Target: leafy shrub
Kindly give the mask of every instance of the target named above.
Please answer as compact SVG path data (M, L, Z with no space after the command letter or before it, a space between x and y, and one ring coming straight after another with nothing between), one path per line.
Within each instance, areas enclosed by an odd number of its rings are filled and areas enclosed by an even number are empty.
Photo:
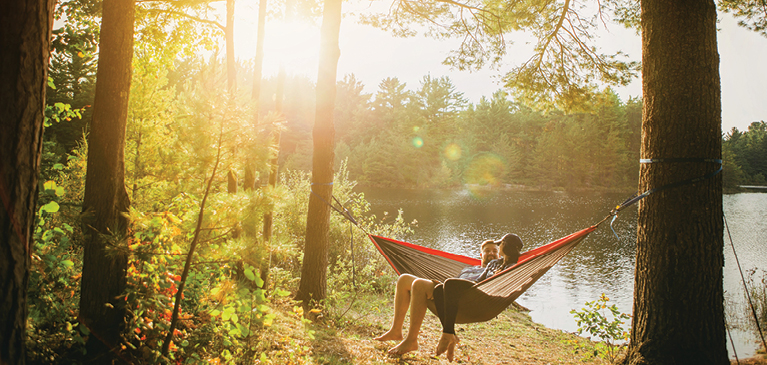
M607 359L612 362L617 356L620 349L624 346L623 342L629 340L629 333L623 329L624 320L630 319L630 315L620 312L615 304L608 306L609 299L603 292L598 300L587 302L581 311L573 310L570 313L574 315L577 324L579 328L579 334L587 333L603 341L603 345L596 344L595 354Z
M27 349L30 362L50 363L65 353L74 352L81 352L87 330L77 322L77 317L80 295L79 289L82 266L82 246L78 239L80 235L80 228L78 220L82 198L85 163L84 157L87 153L87 144L82 142L67 159L66 164L55 161L47 165L47 170L42 175L48 180L42 180L39 187L38 208L32 247L30 278L28 289L28 302L29 308ZM51 144L46 144L44 154L50 152Z

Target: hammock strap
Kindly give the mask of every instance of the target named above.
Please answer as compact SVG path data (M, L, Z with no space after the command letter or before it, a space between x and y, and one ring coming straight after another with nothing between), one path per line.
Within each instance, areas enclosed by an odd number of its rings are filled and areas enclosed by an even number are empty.
M359 226L358 222L354 218L353 216L334 195L330 194L332 198L340 208L338 208L318 194L310 187L311 193L318 197L322 201L345 218L355 225ZM322 184L316 183L311 183L311 185L333 185L333 181L329 183Z
M353 286L356 290L357 289L355 267L356 267L355 263L354 246L354 241L353 226L351 222L351 220L349 224L350 236L350 247L351 251L352 269L352 280Z
M608 216L596 225L599 225L611 216L610 228L618 239L619 238L613 227L613 223L616 219L619 212L625 208L634 204L653 193L681 186L691 184L712 178L721 172L723 168L721 159L691 158L659 158L655 159L640 159L640 163L644 164L659 163L711 163L719 165L719 168L715 171L699 177L678 181L655 188L650 189L640 194L638 193L627 199L612 210Z
M637 194L628 199L614 208L612 213L616 214L621 210L656 192L661 191L680 186L691 184L711 178L715 176L722 171L722 159L688 158L660 158L658 159L640 159L640 163L644 163L648 164L655 163L689 163L694 162L713 163L719 165L719 169L713 172L700 177L693 178L675 182L656 188L650 189L640 194Z
M726 216L723 215L725 225L732 249L742 280L747 299L749 302L750 307L753 316L763 344L767 349L767 343L765 340L764 334L761 328L757 314L750 295L749 290L746 284L744 275L733 243L728 224L727 223Z
M730 342L731 345L733 350L734 356L738 365L740 365L740 363L736 348L735 347L734 341L731 334L730 328L727 322L726 317L725 319L725 325Z

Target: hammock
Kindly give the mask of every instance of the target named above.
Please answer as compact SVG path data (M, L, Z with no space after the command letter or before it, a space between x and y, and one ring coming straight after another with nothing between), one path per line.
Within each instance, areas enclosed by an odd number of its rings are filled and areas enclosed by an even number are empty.
M487 321L494 318L509 306L525 291L588 235L596 229L595 225L524 253L520 257L517 264L485 280L475 284L461 295L456 323L473 323ZM467 265L478 266L482 262L478 259L449 253L405 242L398 241L374 235L368 235L380 252L399 275L407 273L418 277L440 281L456 277ZM434 307L429 309L434 313Z

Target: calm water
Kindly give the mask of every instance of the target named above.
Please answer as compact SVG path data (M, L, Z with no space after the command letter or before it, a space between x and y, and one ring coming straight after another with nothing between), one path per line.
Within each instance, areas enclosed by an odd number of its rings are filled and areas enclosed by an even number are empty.
M362 189L378 217L385 211L396 214L397 209L403 209L405 221L417 220L418 224L414 234L403 240L446 251L478 257L478 243L486 239L497 239L509 231L518 234L525 244L525 250L536 247L597 223L608 214L610 209L627 198L625 194L574 193L501 191L478 194L463 190L430 190ZM604 292L624 313L632 313L634 264L636 245L636 207L630 207L620 214L613 226L619 238L614 235L606 222L544 276L517 301L530 309L533 320L548 327L574 332L578 328L569 310L582 308L585 302L595 300ZM767 194L759 193L724 195L724 210L743 271L767 266ZM725 235L725 267L724 284L728 324L739 327L732 331L738 357L754 355L758 336L748 319L744 291L729 239ZM735 355L728 342L731 358Z

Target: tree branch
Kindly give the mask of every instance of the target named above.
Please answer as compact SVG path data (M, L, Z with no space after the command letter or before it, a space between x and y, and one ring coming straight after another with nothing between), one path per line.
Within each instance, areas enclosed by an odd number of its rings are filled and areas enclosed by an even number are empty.
M490 12L490 11L473 6L461 3L451 0L435 0L433 1L445 3L457 6L461 8L483 12Z
M205 19L178 11L166 9L146 9L145 11L152 13L161 13L166 14L175 15L188 18L192 20L211 25L218 27L220 31L225 32L225 27L216 21Z
M559 31L562 27L564 21L569 10L570 0L566 0L563 6L562 13L556 26L548 37L547 36L546 42L541 49L540 54L538 60L536 64L536 70L539 70L542 60L547 49L552 39L556 37Z
M218 141L218 149L213 171L206 187L200 207L197 224L182 274L177 290L173 312L169 330L162 347L162 356L167 357L170 344L173 338L174 333L178 320L178 315L186 280L188 276L191 263L196 246L197 246L204 216L205 205L211 189L212 183L215 178L216 174L221 158L223 133L224 129L224 122L227 118L221 118L220 129Z

